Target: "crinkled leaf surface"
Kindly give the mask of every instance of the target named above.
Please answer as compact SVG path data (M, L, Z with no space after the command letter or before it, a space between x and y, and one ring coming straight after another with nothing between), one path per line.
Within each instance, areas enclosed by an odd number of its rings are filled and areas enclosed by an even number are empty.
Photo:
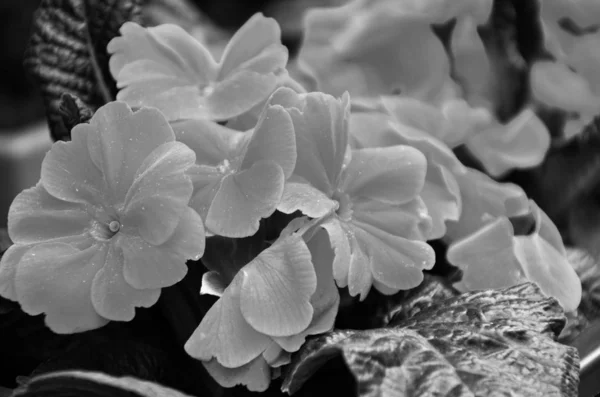
M108 55L105 48L111 39L119 34L118 30L123 23L130 20L139 21L141 0L43 0L35 17L29 49L25 55L25 65L37 79L43 94L52 137L56 140L68 139L70 131L65 123L60 111L61 97L65 93L78 97L81 101L81 105L94 110L115 98L117 90L108 70Z
M559 344L555 340L565 323L564 313L556 301L545 297L533 283L527 283L510 288L469 293L437 302L421 310L415 305L411 317L400 316L392 320L387 328L360 331L338 330L309 340L293 360L286 374L282 388L293 394L322 365L330 359L341 356L357 381L357 395L361 396L488 396L492 395L577 396L579 358L576 349Z

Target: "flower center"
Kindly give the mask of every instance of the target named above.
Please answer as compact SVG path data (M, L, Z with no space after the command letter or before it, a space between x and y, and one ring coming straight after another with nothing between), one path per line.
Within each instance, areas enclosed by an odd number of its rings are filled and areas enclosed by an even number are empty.
M113 221L109 223L109 230L114 233L118 232L119 231L121 226L119 222L117 221Z
M339 207L336 212L336 213L342 220L346 221L350 221L352 217L353 212L352 205L349 195L340 191L336 191L333 195L333 199L337 201L339 205Z
M122 226L120 222L116 220L109 221L95 220L91 228L90 232L92 236L97 240L102 241L106 241L111 239L114 235L118 233Z
M224 159L222 163L221 163L216 167L217 171L223 174L227 174L231 172L232 171L232 167L230 162L228 159Z

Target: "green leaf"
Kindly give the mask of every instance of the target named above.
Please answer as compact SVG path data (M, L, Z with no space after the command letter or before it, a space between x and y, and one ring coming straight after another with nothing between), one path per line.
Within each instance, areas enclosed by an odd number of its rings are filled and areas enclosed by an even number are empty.
M13 396L28 397L47 395L101 397L129 397L133 396L146 397L184 397L188 395L149 381L145 381L130 377L114 377L98 372L74 371L61 371L34 377L26 385L15 392Z
M487 396L492 395L577 396L579 360L576 349L554 342L565 323L565 316L556 300L544 296L535 284L526 283L511 288L468 293L419 308L415 304L407 319L405 315L392 318L388 327L363 331L339 330L309 340L294 358L287 371L282 388L290 393L296 392L313 373L327 361L341 356L356 380L358 396L376 396L395 397L432 395L439 396Z
M60 108L62 94L71 94L80 99L82 107L87 107L93 111L116 97L117 89L108 69L108 55L106 48L109 41L119 34L119 28L125 22L131 20L136 21L140 20L140 6L144 0L43 0L35 16L30 43L25 55L25 66L36 77L44 98L49 125L53 139L68 139L70 132L69 126L65 124Z

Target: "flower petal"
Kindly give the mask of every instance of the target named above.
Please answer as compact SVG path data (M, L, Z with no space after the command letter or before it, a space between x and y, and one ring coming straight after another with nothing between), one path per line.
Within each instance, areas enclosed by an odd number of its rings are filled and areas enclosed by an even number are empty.
M191 166L187 173L191 178L193 186L193 195L188 205L195 210L203 219L207 218L210 207L215 197L221 186L222 181L224 177L223 173L219 171L218 167L199 165Z
M83 205L69 202L58 199L48 193L40 182L34 187L22 191L11 204L8 216L8 228L10 237L15 243L26 244L38 243L54 239L72 236L79 236L87 233L87 229L91 226L91 218Z
M208 361L214 358L222 365L228 368L235 368L249 363L265 351L269 346L271 342L269 337L260 333L250 326L244 318L240 309L240 290L242 278L237 276L226 290L223 295L210 309L185 345L185 351L191 356L199 360Z
M311 93L298 97L296 106L285 107L292 117L296 138L297 161L294 173L303 178L316 188L329 195L334 191L338 183L348 144L348 121L350 113L349 97L346 95L339 99L320 93ZM281 91L281 93L272 97L270 103L275 104L280 101L283 106L290 105L291 100L289 92Z
M88 141L92 135L97 133L96 129L88 124L79 124L71 130L72 141L68 142L55 142L43 160L41 170L41 182L44 188L53 196L59 199L76 203L102 204L108 201L106 195L106 185L101 170L93 163L88 150Z
M160 245L169 239L177 226L181 215L185 210L193 192L193 187L190 177L184 172L195 163L195 153L181 142L168 142L155 149L142 163L128 192L125 201L124 216L122 220L124 226L137 229L141 237L149 243L155 245Z
M111 73L121 88L123 84L120 79L120 74L124 66L140 60L146 60L158 65L163 66L175 76L186 78L193 83L199 83L213 79L216 72L217 65L207 49L182 28L174 24L163 24L155 27L145 28L133 22L126 22L120 29L121 36L113 39L107 46L107 51L112 55L109 64Z
M124 265L123 272L125 281L131 286L137 289L153 289L171 286L183 279L187 272L187 267L184 259L173 251L152 245L148 243L140 237L136 236L121 236L116 242L117 246L123 251Z
M208 86L216 77L218 67L207 49L177 25L165 24L147 29L129 21L121 27L122 37L117 37L110 42L107 48L112 55L109 66L120 90L116 99L123 100L133 107L150 106L159 108L169 120L193 117L205 118L210 117L202 92L203 87Z
M525 109L506 126L502 125L485 130L467 139L467 147L474 156L479 159L486 170L492 176L500 176L513 168L530 168L538 165L543 161L550 146L550 134L546 127L531 109Z
M348 280L349 264L351 260L351 250L348 233L344 229L341 222L336 218L331 218L322 224L322 226L327 232L333 249L335 253L333 263L333 276L340 288L346 287L348 284Z
M336 202L332 200L319 190L306 183L292 182L287 182L284 187L282 198L277 208L278 210L287 214L291 214L299 209L305 215L312 218L319 218L333 211L337 206Z
M284 175L280 166L272 162L261 161L254 164L251 168L226 177L222 180L221 185L212 202L206 218L206 227L212 232L219 235L229 237L245 237L253 235L258 230L260 219L270 216L275 210L280 201L284 186Z
M462 199L460 193L460 189L455 177L447 168L439 165L428 165L427 173L425 183L420 195L426 206L432 221L432 227L426 239L430 240L442 238L447 232L446 221L459 221L462 209Z
M171 128L164 116L157 109L145 108L133 113L125 103L117 102L112 102L97 110L90 122L89 128L91 129L88 146L96 165L102 170L109 189L112 193L113 203L122 204L140 168L145 160L156 148L165 143L174 141L175 137Z
M416 198L404 204L398 205L394 205L381 202L374 200L355 200L353 203L353 213L352 218L357 221L367 224L391 234L398 235L409 239L426 240L431 231L432 225L432 220L422 199L418 195Z
M31 315L46 314L45 321L48 327L57 333L68 333L81 332L101 327L108 322L94 310L90 295L90 287L93 279L103 265L107 250L106 244L93 245L89 248L81 251L68 244L57 242L37 244L25 253L18 265L15 280L15 287L19 303L24 311Z
M271 379L271 371L268 364L263 357L258 357L247 364L236 368L228 368L221 365L215 360L202 363L209 373L221 386L229 388L238 385L245 385L248 390L255 392L262 392L268 389Z
M551 245L538 234L535 233L529 236L516 236L514 239L514 252L522 267L524 272L528 279L537 283L544 293L557 299L567 312L576 310L581 300L582 292L581 282L574 269L565 256Z
M15 281L17 268L22 258L28 250L33 247L30 245L12 244L2 255L0 259L0 296L13 301L17 301L17 296L15 286Z
M508 287L526 281L525 275L514 254L513 235L513 228L507 217L499 217L492 222L460 240L453 242L449 247L447 253L447 261L463 270L463 278L458 286L462 289L468 291Z
M224 78L239 68L243 68L252 70L256 72L266 74L285 67L287 62L287 50L281 43L281 31L278 23L272 18L267 18L261 13L256 13L236 32L227 45L224 51L221 62L221 69L219 75L219 80Z
M311 254L301 237L293 235L278 241L260 254L240 271L242 282L240 297L241 310L244 317L254 329L270 336L287 336L298 333L307 328L311 321L313 313L313 308L309 301L316 289L317 279L311 259Z
M232 160L238 153L240 144L247 138L247 134L226 127L214 122L206 120L194 120L190 119L171 123L177 141L184 143L194 151L196 155L196 163L202 165L216 166L221 164L226 160Z
M369 148L352 151L352 159L345 170L342 189L346 193L353 197L360 197L372 199L392 204L403 204L415 198L423 188L427 167L427 162L425 156L415 148L408 146L393 146L382 148Z
M457 174L456 178L459 185L464 209L458 222L451 221L447 223L447 232L445 238L449 241L455 241L475 232L498 216L512 217L526 214L530 211L529 202L525 193L520 187L511 183L499 183L483 173L473 169L467 169L465 173Z
M205 250L205 231L202 219L196 211L189 207L184 210L181 216L180 220L175 231L169 240L159 247L170 250L184 260L197 260L201 258Z
M262 161L273 161L281 167L284 173L285 179L290 177L296 164L296 140L294 132L294 127L290 115L280 106L269 106L263 113L256 126L249 142L241 165L241 169L248 169L257 162Z
M135 315L135 307L149 307L153 305L157 302L160 295L160 289L151 289L141 290L135 289L128 284L123 276L124 258L123 252L113 244L109 244L108 252L107 252L103 266L97 273L92 282L91 293L92 303L96 311L102 316L108 319L116 321L129 321L133 319Z
M559 62L545 61L538 61L531 67L530 76L532 94L539 100L549 106L565 110L569 112L579 112L597 114L600 109L600 98L591 92L589 85L580 75L573 71L566 65Z
M210 118L214 120L226 120L242 114L249 111L257 105L265 101L277 87L277 78L273 75L266 75L247 70L240 70L221 81L211 86L206 95L206 105L208 109Z
M435 254L432 247L426 242L411 240L391 234L366 224L353 220L350 229L354 235L357 243L352 250L361 251L364 258L357 265L372 270L373 277L386 286L393 289L409 289L418 286L423 278L423 270L431 269L435 262Z

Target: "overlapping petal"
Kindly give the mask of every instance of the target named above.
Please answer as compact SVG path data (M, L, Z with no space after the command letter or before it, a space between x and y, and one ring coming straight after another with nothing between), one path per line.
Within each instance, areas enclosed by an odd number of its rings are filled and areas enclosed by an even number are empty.
M228 287L221 298L213 305L185 345L186 352L194 358L207 362L214 358L223 366L229 368L237 368L249 363L265 351L272 341L269 337L260 333L250 326L244 318L241 311L240 293L242 278L238 276Z
M211 376L223 387L233 387L237 385L245 385L250 391L259 392L265 391L269 386L271 378L271 371L266 361L262 356L257 358L242 366L234 368L226 368L214 359L203 364Z
M97 328L107 323L106 319L101 316L94 310L90 296L90 286L94 278L103 266L108 249L106 245L93 245L87 249L81 251L68 244L60 242L49 242L36 245L28 250L19 262L15 276L15 285L17 298L23 310L30 315L46 314L45 321L49 328L58 333L68 333L79 332Z
M284 74L288 56L287 49L281 44L279 27L274 20L259 13L255 15L234 35L224 51L221 61L217 63L207 49L181 28L175 25L167 24L145 29L132 22L124 24L121 30L122 36L114 39L108 44L108 50L112 55L110 63L111 72L121 90L117 97L135 107L150 106L160 109L170 121L189 118L212 120L226 120L239 116L265 101L280 83L279 76Z
M17 301L18 299L15 286L15 282L17 267L19 263L27 251L32 247L31 245L13 244L4 252L0 261L0 296L13 301Z
M409 146L390 146L382 148L368 148L353 151L351 160L344 171L344 178L340 186L343 191L353 197L361 197L393 204L403 204L415 198L423 188L425 178L427 161L424 155L418 150Z
M109 244L105 255L99 269L91 282L91 301L96 312L103 317L110 320L119 321L130 321L135 317L135 307L150 307L156 303L160 295L160 289L135 289L124 279L124 266L125 260L123 251L113 244ZM85 286L89 289L89 283Z
M195 162L195 153L183 143L177 142L169 142L159 146L146 157L136 173L125 198L122 223L127 228L131 225L136 225L137 233L150 244L159 245L165 242L173 233L179 222L180 216L187 207L193 192L193 187L190 177L185 173Z
M233 237L245 237L253 235L258 230L260 219L270 216L275 210L283 193L285 178L280 166L271 161L261 161L254 164L248 169L223 177L220 186L213 199L206 217L206 227L212 232L222 236Z
M84 205L65 201L58 199L47 192L43 185L38 183L35 187L24 190L14 199L8 214L8 230L12 240L18 244L31 244L44 242L50 240L73 236L79 236L86 233L91 224L92 220Z

